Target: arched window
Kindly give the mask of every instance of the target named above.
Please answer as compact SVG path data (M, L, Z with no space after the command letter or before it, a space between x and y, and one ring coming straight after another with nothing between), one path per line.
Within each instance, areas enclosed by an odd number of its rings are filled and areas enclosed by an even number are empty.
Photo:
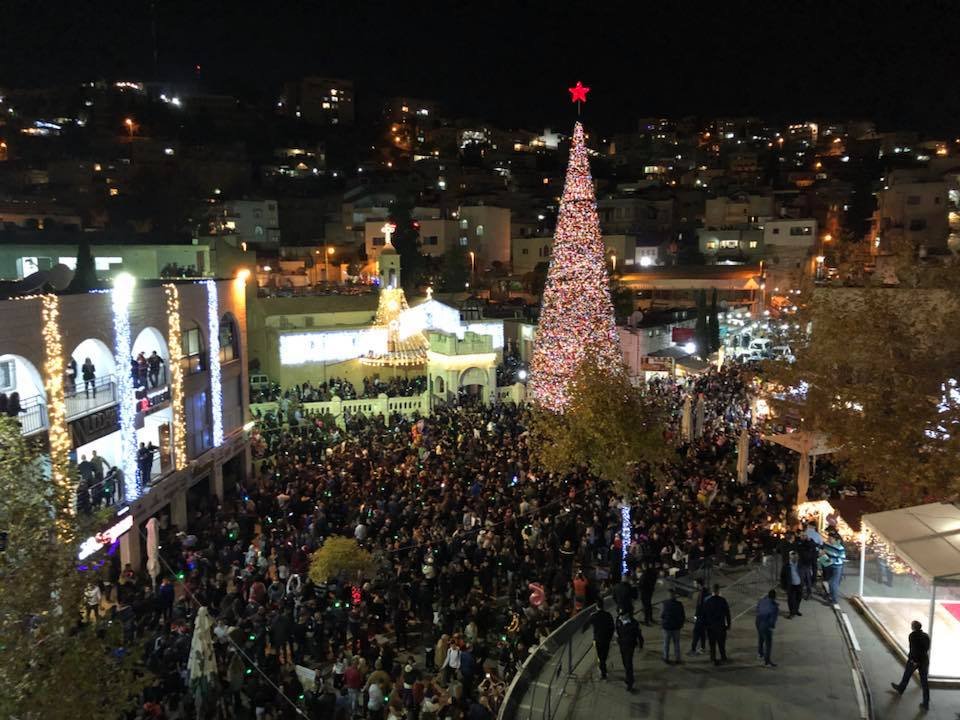
M477 237L482 237L484 233L484 228L482 224L476 226L475 232Z
M199 373L206 369L207 361L203 346L203 338L199 326L193 322L185 320L181 334L182 357L181 362L184 373L189 374Z
M239 341L237 325L232 315L226 314L220 319L219 332L220 360L221 364L240 359Z

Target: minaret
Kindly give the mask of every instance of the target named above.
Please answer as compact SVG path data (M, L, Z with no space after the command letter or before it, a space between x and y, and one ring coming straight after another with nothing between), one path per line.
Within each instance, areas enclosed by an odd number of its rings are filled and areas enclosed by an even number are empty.
M388 222L381 229L385 236L385 244L378 258L378 272L381 282L381 288L395 288L400 287L400 257L391 241L392 234L396 231L396 226Z

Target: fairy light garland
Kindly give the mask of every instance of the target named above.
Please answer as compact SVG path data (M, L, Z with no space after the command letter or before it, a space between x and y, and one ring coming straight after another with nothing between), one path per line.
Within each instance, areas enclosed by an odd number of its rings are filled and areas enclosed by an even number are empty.
M621 515L622 565L621 572L625 576L628 572L627 558L632 537L631 508L629 504L625 503L621 507Z
M224 437L220 350L219 334L220 326L218 291L216 281L208 278L205 282L207 293L209 366L212 407L212 440L214 448L222 445Z
M574 131L563 195L561 200L551 260L542 299L541 311L531 368L530 392L535 403L554 412L563 412L569 402L568 385L576 370L586 358L595 359L603 368L615 371L623 363L609 289L605 255L596 208L595 194L582 125L577 121Z
M122 273L114 279L114 286L111 292L115 345L115 362L117 369L117 397L120 413L120 466L124 475L123 479L126 502L132 501L139 496L143 482L147 480L138 478L139 472L137 460L136 409L135 389L130 369L132 353L129 307L132 297L134 278L126 273Z
M54 294L42 295L42 334L44 342L44 380L49 428L48 432L50 449L51 476L58 493L57 522L58 536L62 542L68 539L70 525L69 518L75 515L75 501L76 487L70 471L70 454L72 443L67 424L64 385L65 364L60 329L60 308L59 297Z
M186 435L183 372L181 363L182 353L182 341L180 319L180 304L178 290L176 284L164 284L168 325L168 334L167 338L173 423L174 464L175 470L181 470L187 466Z

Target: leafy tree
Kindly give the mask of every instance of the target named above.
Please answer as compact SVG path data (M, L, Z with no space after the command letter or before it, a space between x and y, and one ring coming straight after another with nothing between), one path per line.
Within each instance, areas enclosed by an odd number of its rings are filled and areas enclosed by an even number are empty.
M704 290L699 290L696 295L697 309L697 314L694 334L697 354L704 359L710 354L710 348L711 340L708 322L706 303L706 294Z
M720 349L721 345L719 320L718 309L718 292L715 287L713 290L709 316L709 321L710 351L714 352Z
M135 653L122 649L119 624L81 625L80 616L87 575L77 569L78 538L89 532L68 509L73 501L44 476L41 460L22 437L19 424L4 416L0 420L0 529L7 533L7 546L0 557L0 717L21 720L71 720L75 718L118 717L134 703L144 682L135 665ZM54 518L61 532L54 533Z
M469 263L466 253L458 245L449 249L443 256L441 276L441 287L444 292L462 292L470 277Z
M427 257L421 253L419 243L419 231L412 218L411 214L412 206L408 201L399 200L391 206L390 220L396 227L391 241L400 256L401 266L401 282L404 288L408 292L412 291L420 282L428 266Z
M663 430L666 424L666 410L659 398L632 385L625 371L610 373L589 359L581 365L572 380L569 405L563 415L544 410L536 410L532 424L532 451L537 462L548 471L561 474L585 467L592 473L614 484L623 494L631 491L637 463L645 462L655 466L672 452L663 439Z
M99 282L96 274L95 263L92 254L89 240L82 233L79 238L76 265L73 278L68 288L68 292L86 292L98 286Z
M960 474L956 461L960 447L960 370L957 359L960 355L960 277L957 268L925 274L920 287L880 288L816 288L802 301L801 325L811 324L809 340L796 348L796 364L769 363L765 373L772 382L794 391L780 396L789 399L804 428L824 433L840 461L871 484L874 501L888 508L953 497L960 489Z
M376 574L376 564L371 554L361 548L354 539L342 536L333 536L326 539L323 546L312 554L309 575L312 581L317 584L326 584L330 578L345 574L352 579L370 579Z

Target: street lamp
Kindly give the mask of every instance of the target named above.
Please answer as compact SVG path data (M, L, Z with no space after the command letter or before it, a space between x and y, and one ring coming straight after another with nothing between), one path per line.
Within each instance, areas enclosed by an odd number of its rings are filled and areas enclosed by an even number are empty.
M475 273L475 255L474 251L467 251L470 258L471 266L471 277L473 277Z
M134 133L135 125L134 120L128 116L124 121L124 124L128 130L129 136L132 139Z
M335 247L327 247L326 250L325 262L326 272L326 277L328 283L329 281L329 277L330 261L335 252Z

